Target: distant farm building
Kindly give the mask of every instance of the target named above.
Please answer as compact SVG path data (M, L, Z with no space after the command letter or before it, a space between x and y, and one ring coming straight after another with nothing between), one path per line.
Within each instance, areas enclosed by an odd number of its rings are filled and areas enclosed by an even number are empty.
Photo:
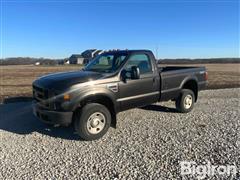
M100 54L104 52L103 50L91 49L87 49L89 50L86 50L80 54L73 54L69 59L69 64L86 64L90 61L95 57Z
M69 59L68 65L69 64L84 64L84 57L83 59L82 55L77 54L73 54Z
M70 64L70 62L71 61L68 60L64 61L64 64Z

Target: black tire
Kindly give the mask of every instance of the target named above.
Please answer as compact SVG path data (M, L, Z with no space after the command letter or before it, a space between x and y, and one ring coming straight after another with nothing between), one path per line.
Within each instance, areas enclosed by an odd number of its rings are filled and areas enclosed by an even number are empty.
M83 108L77 110L75 114L75 121L74 123L75 129L80 137L85 140L89 141L98 139L102 137L108 130L109 126L110 128L111 120L111 115L108 109L103 105L96 103L88 103L90 104L86 104ZM105 119L104 118L105 125L100 128L95 128L97 127L92 128L97 130L95 130L96 135L90 132L91 130L88 130L88 124L89 122L91 125L89 118L93 115L95 114L98 113L102 116L103 115ZM97 129L102 129L98 131L100 132L98 134ZM91 127L89 127L89 129L91 129ZM99 125L99 120L98 123Z
M187 89L183 89L181 92L179 97L178 98L175 103L176 103L176 108L179 112L183 113L187 113L191 111L193 109L195 101L195 96L192 90ZM192 102L190 103L190 96ZM189 103L185 103L188 101Z

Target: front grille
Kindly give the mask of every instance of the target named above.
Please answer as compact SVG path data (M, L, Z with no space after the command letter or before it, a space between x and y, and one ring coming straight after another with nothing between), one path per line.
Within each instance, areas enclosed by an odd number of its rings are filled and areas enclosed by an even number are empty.
M37 86L35 85L33 85L33 97L38 103L47 108L49 108L49 104L48 99L49 98L48 94L48 90L45 89Z

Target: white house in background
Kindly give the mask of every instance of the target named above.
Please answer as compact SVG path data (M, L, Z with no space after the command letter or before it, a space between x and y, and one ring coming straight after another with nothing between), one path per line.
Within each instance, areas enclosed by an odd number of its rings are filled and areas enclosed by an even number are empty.
M35 64L36 66L40 65L40 62L36 62Z

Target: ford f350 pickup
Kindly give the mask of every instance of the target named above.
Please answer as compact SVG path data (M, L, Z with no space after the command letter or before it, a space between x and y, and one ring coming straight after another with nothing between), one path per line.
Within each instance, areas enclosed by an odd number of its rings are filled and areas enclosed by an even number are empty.
M106 52L98 56L82 69L77 71L50 74L33 81L33 94L34 100L33 107L33 111L36 116L45 123L63 125L69 125L73 123L76 130L80 137L85 140L94 140L103 136L111 125L116 127L116 114L127 109L144 106L161 101L166 101L170 100L175 101L176 108L179 112L186 113L191 111L198 97L198 92L206 87L207 79L207 73L205 67L164 67L158 66L157 62L152 52L148 50L123 50L119 51L112 51Z

